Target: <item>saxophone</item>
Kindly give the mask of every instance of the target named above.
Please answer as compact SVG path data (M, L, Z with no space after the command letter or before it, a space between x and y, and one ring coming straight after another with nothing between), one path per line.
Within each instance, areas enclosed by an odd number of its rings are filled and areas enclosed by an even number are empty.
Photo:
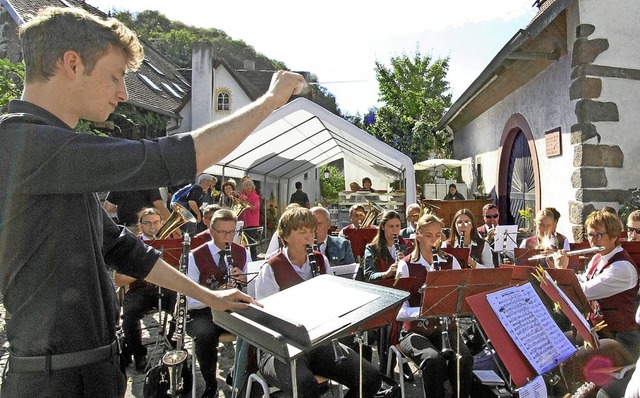
M176 397L182 394L185 388L183 370L185 370L185 363L188 357L188 352L183 348L184 342L185 330L187 311L187 298L184 294L177 292L177 303L174 317L176 320L176 329L172 338L176 341L176 348L165 353L161 361L169 368L169 375L170 387L166 394L172 397ZM180 260L180 272L187 275L188 257L190 249L190 236L185 233L183 240L183 248ZM189 372L187 367L187 374Z

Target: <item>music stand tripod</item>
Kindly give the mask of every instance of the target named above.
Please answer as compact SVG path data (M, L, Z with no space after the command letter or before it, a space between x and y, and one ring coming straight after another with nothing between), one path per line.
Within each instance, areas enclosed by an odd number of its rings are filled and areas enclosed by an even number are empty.
M466 298L480 293L497 289L509 285L512 270L505 268L489 268L487 269L469 269L434 271L428 272L422 294L421 309L420 317L424 319L447 317L451 315L458 319L464 316L473 316L471 308L467 303ZM457 334L457 350L456 354L457 366L457 383L460 379L460 368L459 364L461 339L458 329ZM457 390L460 394L459 384Z

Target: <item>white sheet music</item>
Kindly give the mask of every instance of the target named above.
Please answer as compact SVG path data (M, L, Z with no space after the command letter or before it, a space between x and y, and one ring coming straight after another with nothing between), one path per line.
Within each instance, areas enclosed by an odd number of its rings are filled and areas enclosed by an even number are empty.
M312 341L322 337L327 333L337 329L342 326L346 326L346 322L339 319L344 315L378 298L379 295L346 287L339 284L332 284L330 278L339 278L331 276L315 283L302 283L306 288L304 292L305 296L301 297L297 289L286 289L259 301L265 306L263 310L279 317L305 326ZM319 300L308 298L319 298L323 298Z
M538 374L544 374L572 355L576 350L551 317L541 300L529 282L528 283L521 286L510 287L487 295L487 299L489 303L507 332Z
M520 398L545 398L548 396L546 386L542 376L535 377L535 379L518 390L518 394Z

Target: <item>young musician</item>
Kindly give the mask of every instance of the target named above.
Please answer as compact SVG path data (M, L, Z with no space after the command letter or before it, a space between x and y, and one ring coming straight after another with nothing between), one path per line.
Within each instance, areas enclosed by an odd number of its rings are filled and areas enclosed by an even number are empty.
M374 238L371 243L366 246L364 257L364 272L366 281L394 278L396 274L398 261L404 257L407 250L407 246L403 239L398 236L401 228L401 218L399 214L392 210L383 212L380 223L378 233ZM394 244L394 237L397 239L398 245Z
M190 279L211 290L220 290L234 288L239 284L246 284L246 269L250 256L247 249L233 242L236 231L236 223L237 219L234 213L229 210L223 209L214 212L209 225L209 230L212 240L192 251L189 256L188 275ZM217 397L217 388L216 373L219 337L225 330L213 323L211 310L205 305L195 299L188 298L188 312L190 319L186 326L187 332L194 340L195 351L206 386L203 398Z
M493 262L491 249L489 243L480 237L477 231L475 218L472 212L468 209L461 209L454 214L451 226L451 233L449 239L443 242L443 247L466 247L470 248L470 253L467 262L470 268L489 268L493 267Z
M225 118L205 125L192 132L139 141L76 133L75 129L80 119L103 123L120 102L127 102L126 73L137 69L143 61L143 49L135 34L115 19L103 20L78 7L45 8L19 28L25 62L25 84L21 99L10 102L7 114L0 117L0 147L4 149L0 161L0 277L3 302L12 316L6 323L7 337L11 349L2 383L2 395L13 397L54 396L58 397L123 396L127 382L120 370L116 338L117 301L108 267L134 278L143 279L199 299L216 310L243 309L254 300L240 291L212 292L196 284L160 258L160 251L151 249L133 234L113 222L101 207L95 192L179 185L187 182L234 150L263 120L307 85L301 75L277 70L267 92L253 103Z
M313 269L310 260L314 261L320 274L331 273L331 269L325 256L318 252L308 253L308 249L313 243L317 220L309 210L300 206L286 209L279 220L277 231L285 246L261 268L256 280L256 298L261 299L312 278ZM346 358L338 363L335 362L335 355L331 344L316 347L297 361L297 387L301 397L320 397L319 387L314 375L324 376L347 387L349 391L345 397L357 397L359 393L359 356L352 349L340 344L342 352ZM261 373L269 383L281 389L290 395L292 390L290 366L267 353L263 353L259 364ZM380 387L381 379L377 369L367 361L363 361L363 397L373 397Z
M447 359L442 351L447 343L456 354L457 348L456 328L449 328L448 341L444 339L438 320L433 318L427 323L418 320L421 308L421 294L419 289L424 283L427 273L439 269L460 269L460 265L456 259L443 253L435 252L439 247L443 236L442 230L443 222L433 214L425 214L418 220L415 238L415 247L410 256L406 256L399 262L398 277L416 277L416 282L412 288L410 297L402 306L396 318L400 321L404 321L400 339L400 350L418 366L422 369L422 373L425 396L438 398L445 396L444 382L449 379L454 389L453 397L456 397L458 366L460 371L460 397L468 397L470 393L472 377L473 358L466 345L460 344L459 349L460 359L458 364L456 360L452 358Z
M349 209L349 218L352 223L348 225L341 229L339 233L339 237L346 238L344 231L346 230L357 229L361 227L361 222L364 220L366 213L364 206L360 204L353 204Z
M520 245L521 248L539 249L543 250L543 254L551 253L559 249L570 250L568 238L556 231L558 221L561 215L554 207L548 207L539 211L536 215L535 220L536 234L522 241Z

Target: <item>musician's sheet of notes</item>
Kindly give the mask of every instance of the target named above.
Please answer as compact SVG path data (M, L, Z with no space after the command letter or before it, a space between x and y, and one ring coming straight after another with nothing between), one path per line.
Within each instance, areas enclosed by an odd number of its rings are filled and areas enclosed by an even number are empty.
M487 300L507 332L538 374L544 374L571 356L576 350L551 317L541 300L531 285L529 282L523 285L510 287L487 295Z

